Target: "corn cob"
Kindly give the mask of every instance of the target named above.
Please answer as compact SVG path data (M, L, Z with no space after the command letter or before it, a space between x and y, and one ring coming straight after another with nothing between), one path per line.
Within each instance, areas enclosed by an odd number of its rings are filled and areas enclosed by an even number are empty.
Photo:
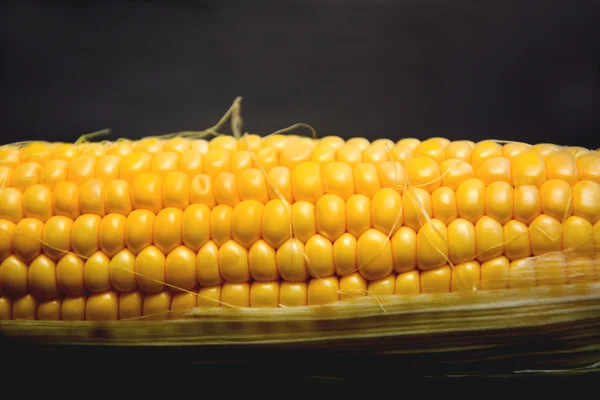
M127 319L198 307L288 307L320 305L367 296L411 295L459 291L492 290L599 281L600 277L600 152L581 148L542 144L453 141L438 137L422 140L407 137L396 142L386 139L324 137L319 139L279 134L266 136L246 134L239 138L222 134L210 140L180 137L75 144L36 142L0 149L0 319L107 320Z

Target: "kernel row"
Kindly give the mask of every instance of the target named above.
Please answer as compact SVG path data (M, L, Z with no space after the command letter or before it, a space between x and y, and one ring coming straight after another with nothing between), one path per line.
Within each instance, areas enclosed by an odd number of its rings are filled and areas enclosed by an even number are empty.
M398 274L393 273L379 280L368 281L357 272L341 277L329 277L300 282L272 281L256 281L249 283L226 283L193 289L187 292L164 290L152 293L145 293L140 291L118 292L112 290L44 300L28 294L15 298L0 295L0 320L19 319L90 321L122 320L156 315L163 316L170 311L189 311L196 307L209 308L222 306L268 308L322 305L365 296L416 295L423 293L434 293L531 287L545 285L600 281L600 257L582 257L567 263L559 257L549 258L539 262L530 258L511 261L502 256L481 263L473 261L458 265L453 268L446 266L427 271L411 271Z

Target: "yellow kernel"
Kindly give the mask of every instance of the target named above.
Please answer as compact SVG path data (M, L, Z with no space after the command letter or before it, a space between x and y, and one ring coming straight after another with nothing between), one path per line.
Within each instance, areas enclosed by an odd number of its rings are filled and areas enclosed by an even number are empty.
M344 300L356 298L366 296L367 292L367 282L363 276L360 273L356 272L349 275L344 276L339 279L340 293L340 300Z
M393 295L395 290L396 276L395 274L391 274L386 277L369 282L368 287L368 295L371 296L376 297Z
M291 179L291 172L288 168L280 166L274 166L268 173L268 189L269 199L281 199L281 195L287 202L292 203L293 199Z
M288 168L293 171L297 166L304 162L308 162L312 159L312 155L313 147L305 142L301 141L290 146L287 146L281 151L279 159L280 159L280 165Z
M111 289L109 266L110 260L105 254L100 251L98 251L86 260L84 266L84 276L85 286L87 290L94 293L103 292Z
M277 308L279 305L279 301L280 283L276 280L271 282L252 282L250 290L250 307L263 308Z
M294 237L304 243L317 232L316 218L315 213L315 205L306 201L296 201L292 206L292 222L294 230Z
M293 169L292 174L292 190L295 201L306 201L315 204L323 192L323 185L320 167L316 164L311 162L303 162Z
M263 211L266 207L261 202L254 200L242 200L233 210L231 217L231 226L232 238L236 241L243 247L247 249L261 237L261 225L264 220L263 215Z
M63 182L67 180L67 173L68 163L63 160L51 160L45 164L44 167L39 176L39 183L49 188L49 189L53 189L58 183ZM12 169L10 175L5 177L6 181L4 187L9 187L12 183ZM0 187L2 182L2 178L0 176ZM4 168L8 167L0 167L0 171Z
M406 177L408 186L419 187L431 193L436 189L440 187L442 183L440 168L436 162L432 159L427 157L415 157L408 160L405 165Z
M70 297L82 296L85 291L84 266L84 259L72 254L67 254L59 260L56 266L56 276L58 287L60 292Z
M104 187L104 208L106 213L116 213L128 216L133 209L130 193L130 186L128 182L121 179L109 181Z
M190 146L188 139L181 137L175 137L168 140L164 141L163 145L162 150L166 152L171 152L180 153L189 150Z
M382 188L392 188L402 193L406 185L406 175L405 170L401 163L394 161L384 161L377 164L377 169L379 177L379 181Z
M456 190L462 182L475 177L475 172L471 164L461 160L455 159L446 159L440 166L440 171L442 183L442 187L446 187L453 190Z
M23 192L28 188L33 185L39 183L39 179L42 169L41 165L37 163L32 162L28 162L19 165L14 168L12 176L12 187L19 190Z
M331 241L318 234L308 240L305 246L305 251L307 259L309 274L313 277L320 278L330 276L335 273L333 255L333 245Z
M456 192L458 216L468 220L473 223L475 223L484 215L485 209L485 186L483 182L475 177L460 184Z
M121 157L114 155L105 155L98 158L95 169L95 177L102 182L106 183L119 178L119 166L121 159Z
M510 183L512 182L511 167L511 163L509 159L502 157L492 157L482 162L476 170L476 177L482 181L486 186L495 182L503 182Z
M55 299L53 300L49 300L43 301L38 304L37 313L37 319L40 320L61 321L61 311L62 299Z
M153 243L153 239L154 223L156 218L155 214L147 210L135 210L130 213L125 224L125 245L135 254L137 254L145 248Z
M118 293L112 291L101 293L92 293L87 299L85 309L85 317L87 321L111 321L118 320L119 305Z
M137 289L137 284L136 275L134 274L136 257L130 250L125 248L112 257L109 264L109 272L111 284L115 290L122 292L131 292Z
M451 222L447 227L447 232L448 242L452 244L449 248L449 257L451 262L456 265L457 264L466 263L473 260L477 253L477 239L475 226L469 221L462 218L458 218Z
M316 224L318 232L330 241L334 241L342 234L346 231L346 216L345 203L343 199L336 195L330 194L325 194L319 198L315 206Z
M403 219L403 224L416 231L427 221L427 218L432 216L432 206L431 195L423 189L417 188L413 188L406 191L403 196L403 205L402 209Z
M458 141L454 141L448 145L445 149L445 153L446 159L457 159L465 161L466 163L470 163L471 159L471 154L474 146L472 146L471 142L463 140Z
M240 172L237 177L237 186L239 193L240 200L253 200L265 204L269 199L267 182L263 173L260 169L254 168L249 168Z
M333 257L336 274L340 276L348 275L357 271L357 252L356 254L357 239L349 233L344 233L333 243Z
M36 320L37 302L36 300L31 294L27 294L22 297L14 300L12 306L12 320Z
M530 185L525 185L514 188L514 218L528 225L539 215L541 214L542 205L541 204L541 198L539 190L537 187Z
M262 214L262 219L258 236L262 231L262 237L271 247L276 248L289 238L291 233L291 207L286 206L281 200L276 199L268 202L264 207Z
M358 164L363 163L363 150L357 146L353 144L347 143L337 149L336 154L336 161L346 163L353 167Z
M502 146L499 144L491 140L485 140L476 144L472 151L471 156L471 163L475 170L479 169L480 165L485 161L491 158L496 157L502 157Z
M179 289L191 290L195 288L198 282L196 261L197 255L185 246L179 246L168 254L165 260L165 275L167 283Z
M126 155L131 154L134 150L133 141L126 139L119 139L115 142L114 142L106 148L106 154L112 155L116 155L121 157L125 157Z
M392 247L387 235L375 229L369 229L358 238L356 247L357 249L357 261L359 272L368 280L374 280L382 278L390 274L393 270Z
M205 245L210 239L210 224L211 210L206 204L192 204L185 209L182 220L182 230L181 234L183 244L195 252L199 251L201 247Z
M529 231L528 226L523 222L513 219L505 224L503 228L505 245L504 246L505 256L512 261L531 256L531 251Z
M583 180L573 186L572 193L573 215L581 217L586 219L593 224L600 220L600 200L600 184L589 180Z
M502 224L504 224L513 218L514 198L514 192L513 188L509 183L503 182L494 182L486 187L485 194L485 204L484 211L486 215L496 220Z
M80 296L76 297L68 297L63 299L61 307L61 316L63 321L85 321L85 316L87 297L85 296Z
M565 151L559 151L549 154L546 158L547 178L551 180L554 179L558 179L564 181L570 185L575 185L579 179L579 175L576 160L572 155Z
M335 162L336 148L325 144L320 143L312 152L311 161L317 164L322 167L323 167L331 163Z
M13 255L11 255L4 260L0 265L0 291L6 294L12 298L18 298L25 295L29 291L28 280L28 266L17 257Z
M25 218L17 223L13 233L13 241L12 243L14 254L27 263L34 259L41 251L41 242L44 224L39 220L31 218Z
M268 172L273 168L279 165L279 161L278 150L274 147L262 147L255 155L256 159L252 167L260 168Z
M353 172L351 166L345 163L335 162L323 166L323 185L325 193L335 194L345 200L346 200L355 193L355 189Z
M409 227L403 226L391 237L392 257L395 271L401 273L416 268L417 262L417 235L415 231Z
M357 194L361 194L367 196L368 198L372 198L374 194L381 189L381 185L378 171L376 165L364 163L359 163L353 168L353 173L355 184L355 190Z
M232 152L236 151L238 147L238 144L236 140L233 136L224 135L222 136L217 136L210 140L209 145L209 149L219 149L228 150Z
M593 181L600 184L600 151L596 150L596 151L583 155L577 158L578 174L580 180L588 180Z
M214 197L217 204L227 205L234 208L240 201L237 179L233 173L229 172L222 172L213 179L213 187Z
M162 178L171 172L177 171L178 166L178 162L179 154L172 152L158 152L153 154L150 168L150 172L157 175Z
M590 254L593 252L594 242L594 230L592 224L585 219L575 216L571 216L564 221L562 229L562 250L571 254Z
M186 150L180 153L178 163L178 171L186 175L190 178L202 173L203 156L201 152L196 150Z
M535 256L541 255L550 252L561 251L562 243L561 239L562 225L558 220L550 216L542 214L535 219L529 226L530 239L532 254Z
M347 231L355 237L357 238L367 230L371 228L371 201L367 196L360 194L356 194L348 197L346 204L346 215Z
M407 146L413 150L418 146L421 141L419 139L415 138L403 138L396 142L396 146Z
M399 274L396 278L396 281L394 291L395 295L412 295L421 293L420 272L415 270Z
M190 204L204 204L211 208L215 206L216 202L214 194L210 176L202 174L199 174L190 179L189 185L190 191Z
M163 205L165 207L172 207L184 210L190 203L189 178L185 173L175 171L170 173L165 176L162 187Z
M481 276L480 265L477 261L470 261L455 266L452 271L451 291L474 291L479 289Z
M221 301L226 304L237 307L250 307L250 284L246 282L244 283L229 283L227 282L223 284L221 292Z
M439 164L444 161L446 157L445 152L445 146L438 140L431 138L426 140L419 143L415 148L413 152L415 157L425 157L429 158Z
M222 278L220 274L219 261L219 250L215 243L211 241L209 241L198 251L196 260L198 283L203 286L213 286L222 283Z
M58 260L71 250L71 236L73 221L68 218L60 216L52 216L48 220L44 225L42 236L42 248L45 254L54 260Z
M417 234L417 260L419 269L424 270L434 269L445 265L448 261L449 247L447 237L447 227L440 221L436 219L432 219L423 225Z
M365 163L371 163L376 165L389 160L389 153L393 145L393 144L388 147L381 143L377 143L373 142L370 146L363 150L362 154Z
M405 164L407 160L411 158L413 155L412 151L409 147L405 146L394 146L390 151L390 160L392 161L396 161L403 165Z
M533 259L527 257L514 260L510 263L508 281L508 287L513 288L521 288L532 287L536 285L536 279Z
M119 295L119 319L123 320L141 317L142 315L144 297L143 293L138 291L133 291L135 292L121 293Z
M0 262L12 254L12 245L14 232L16 225L12 222L4 219L0 219Z
M339 300L339 281L337 277L326 277L328 278L316 279L311 279L308 284L307 293L307 305L321 305L335 302Z
M158 175L149 173L144 173L134 178L130 186L131 188L131 196L132 204L134 209L142 209L151 211L157 213L163 208L162 199L162 180Z
M532 185L539 188L547 179L547 173L544 158L537 152L532 150L521 154L515 157L512 161L512 182L514 186L528 185Z
M21 148L21 162L36 162L42 165L50 159L51 151L52 144L45 142L33 142L28 144Z
M18 147L9 145L2 145L0 148L0 166L4 166L14 168L20 164L21 160L21 151Z
M290 281L302 281L308 279L309 275L304 256L304 244L299 240L292 238L283 243L276 251L276 260L280 275L282 279Z
M80 210L82 214L95 214L101 217L105 215L104 197L103 192L104 186L103 182L97 179L89 179L79 187L79 194Z
M163 208L156 216L154 221L153 238L153 243L165 256L182 243L182 229L183 211L176 208Z
M95 174L97 158L91 155L82 155L74 160L70 163L68 168L67 175L68 180L77 184L77 185L81 185L89 179L95 178Z
M227 150L220 148L211 148L203 157L203 162L202 169L203 173L208 175L213 178L222 172L229 172L230 168L231 160L231 152Z
M503 146L502 151L502 156L512 160L519 155L528 151L532 148L529 144L517 142L508 143Z
M144 138L135 142L134 143L134 150L140 152L154 154L161 151L163 147L164 142L158 138L152 137L147 137L149 138Z
M279 275L277 267L275 250L265 241L259 238L250 248L248 252L248 260L249 268L252 279L259 281L270 281L278 279Z
M52 193L50 189L42 185L36 184L26 189L22 196L23 206L23 213L26 218L35 218L44 222L53 215L52 202Z
M147 294L144 297L142 309L142 314L145 316L155 315L160 316L167 314L170 309L171 304L172 300L172 293L168 291L163 291L159 292Z
M250 274L248 260L248 251L234 240L229 240L220 247L218 253L218 261L221 275L225 281L235 283L250 281Z
M504 247L503 226L497 221L487 216L484 216L478 220L475 226L478 261L483 262L496 257L501 256L504 252Z
M252 134L245 133L241 138L241 139L237 141L237 147L238 151L251 150L257 150L261 148L263 139L260 135Z
M215 244L219 247L232 238L231 231L231 217L234 210L230 206L221 204L212 209L210 219L210 235Z
M486 261L481 264L481 289L485 290L496 289L504 289L508 287L510 262L505 256L500 256Z
M134 270L136 274L136 280L138 285L141 290L147 293L154 293L159 292L164 289L165 275L165 257L163 253L154 246L148 246L137 255L134 266Z
M128 182L132 182L137 177L142 174L150 172L152 157L149 153L135 151L122 158L119 167L119 178Z
M371 201L371 206L372 226L377 229L386 234L392 234L399 229L403 222L402 205L402 197L397 191L390 189L382 189L376 192Z
M458 218L458 214L456 192L448 187L440 187L433 192L431 196L432 208L432 216L447 225L455 219Z
M421 272L420 280L421 286L421 293L441 293L450 292L451 287L452 269L447 265L439 267Z
M18 189L12 188L6 188L1 190L0 191L0 218L10 221L16 224L22 219L24 218L23 203L23 195Z
M540 195L542 208L542 212L559 220L559 221L563 221L571 215L572 211L572 187L567 183L565 181L553 179L543 183L540 189Z
M218 286L203 287L198 290L197 307L206 307L210 308L215 307L221 307L221 285L216 285Z
M196 307L197 301L197 296L194 294L186 292L177 292L173 294L170 309L173 310L181 310L189 312Z
M319 141L319 145L331 147L331 148L336 149L343 146L345 143L344 139L338 136L324 136L326 137L322 137Z

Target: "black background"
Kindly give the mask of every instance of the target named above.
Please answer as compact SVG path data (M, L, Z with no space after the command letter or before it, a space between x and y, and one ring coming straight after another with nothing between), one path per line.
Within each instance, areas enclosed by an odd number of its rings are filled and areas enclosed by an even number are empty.
M600 147L600 0L559 1L365 0L277 1L87 1L10 2L0 5L1 30L0 43L4 55L1 91L4 102L1 120L2 143L38 139L72 142L85 133L110 127L114 138L162 134L186 129L200 130L213 125L238 95L244 98L245 129L262 135L301 121L313 125L321 136L328 135L401 138L439 136L477 140L489 138Z

